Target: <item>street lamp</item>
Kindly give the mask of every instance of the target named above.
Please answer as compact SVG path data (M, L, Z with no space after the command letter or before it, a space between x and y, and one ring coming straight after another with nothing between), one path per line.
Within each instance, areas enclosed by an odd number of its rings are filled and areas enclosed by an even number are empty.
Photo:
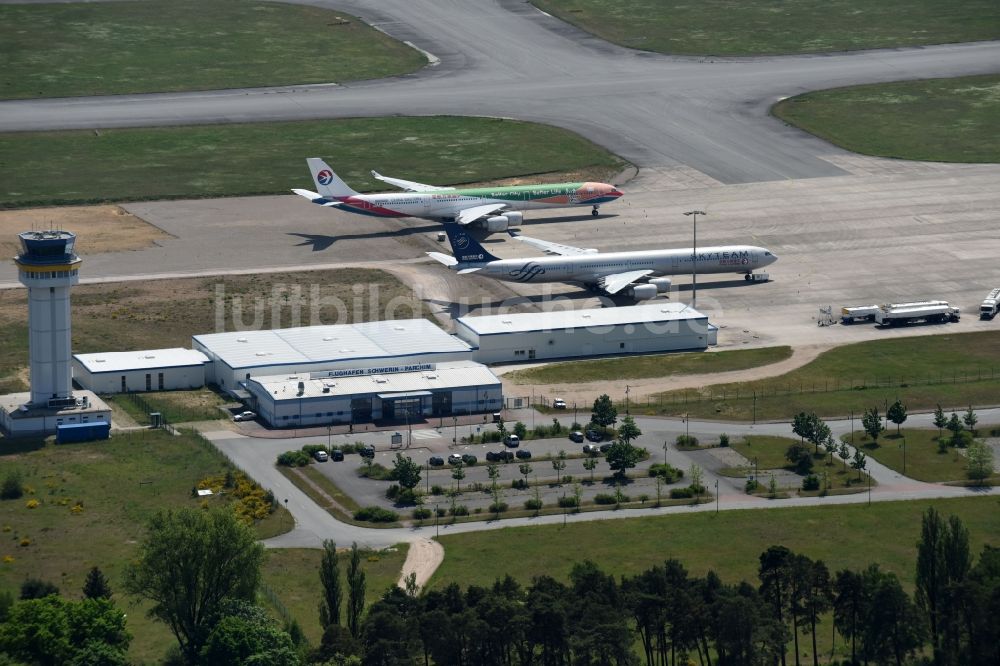
M626 403L625 412L626 410L626 415L629 415L629 398L630 386L626 385L625 391Z
M457 444L457 416L453 416L453 444Z
M715 485L717 504L717 508L716 512L718 515L719 511L719 503L720 499L719 494L719 481L717 478L715 481Z
M903 475L906 476L906 448L905 435L902 439L903 463Z
M440 515L438 509L439 504L435 504L435 521L436 533L436 537L439 537L439 521Z
M698 215L706 215L705 211L695 210L684 212L684 216L692 216L693 224L693 251L692 296L691 307L696 310L697 273L697 243L696 224Z
M663 445L664 457L664 465L668 464L667 463L667 458L668 444L667 440L665 440Z

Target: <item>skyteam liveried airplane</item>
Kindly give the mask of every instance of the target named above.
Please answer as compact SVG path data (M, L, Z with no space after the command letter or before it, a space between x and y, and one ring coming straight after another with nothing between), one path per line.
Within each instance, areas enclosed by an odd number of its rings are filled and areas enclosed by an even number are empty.
M436 252L426 253L432 258L460 274L474 273L502 281L529 283L557 282L583 285L592 290L611 295L621 293L637 301L650 299L669 290L671 285L670 275L690 274L696 260L698 274L738 273L750 280L754 270L768 266L778 258L766 248L746 245L699 247L696 255L694 249L652 250L602 253L594 249L579 248L509 233L515 240L527 243L555 256L514 259L501 259L493 255L457 224L444 224L454 256Z
M596 217L600 205L617 199L624 194L611 184L588 182L465 189L432 186L384 176L372 171L374 178L409 191L404 193L360 194L345 184L322 159L308 157L307 162L318 192L296 189L291 190L317 204L349 212L380 217L413 217L480 227L490 233L506 231L510 226L518 226L523 220L523 210L533 209L590 206Z

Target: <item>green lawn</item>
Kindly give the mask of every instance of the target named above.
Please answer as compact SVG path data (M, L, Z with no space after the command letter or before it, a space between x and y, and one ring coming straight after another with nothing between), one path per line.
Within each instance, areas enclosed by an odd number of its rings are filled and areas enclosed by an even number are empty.
M282 3L229 0L173 0L169 2L138 1L55 4L0 5L0 62L5 63L0 78L0 98L22 98L196 90L349 81L411 73L428 63L422 54L342 12Z
M269 587L290 616L297 620L307 638L314 647L318 645L322 635L319 623L318 608L322 590L319 579L319 568L322 551L317 549L283 549L269 551L263 570L263 582ZM366 603L369 605L380 599L384 592L398 581L409 548L408 544L400 544L387 551L363 551L362 565L366 575ZM347 594L346 576L349 554L341 552L338 557L343 583L345 603ZM347 548L351 544L337 544L339 549Z
M565 580L573 563L589 558L613 575L634 574L671 558L678 558L696 576L713 569L727 582L756 581L757 556L772 544L781 544L814 558L823 559L832 569L861 568L874 561L897 573L906 586L912 587L921 513L932 505L944 515L959 515L970 531L972 551L977 556L984 543L1000 547L1000 500L992 496L943 500L875 503L870 507L862 505L735 511L592 522L558 526L508 528L501 531L440 536L446 554L443 564L431 581L434 588L453 582L463 585L488 585L506 572L527 585L533 577L545 574ZM498 568L499 561L510 565Z
M790 446L800 441L792 438L773 436L749 436L744 438L732 438L730 445L733 449L752 462L756 459L758 470L781 469L790 464L785 457L785 453Z
M659 355L646 355L607 359L555 363L505 374L505 378L519 384L567 383L648 378L739 370L772 364L790 358L792 351L788 346L724 351L710 353L700 352Z
M370 169L416 181L442 185L481 182L527 176L533 181L608 179L625 165L620 159L572 132L544 125L499 119L451 117L392 117L267 123L76 131L11 133L0 135L0 208L129 200L280 194L288 194L291 188L315 189L304 158L322 156L347 183L360 192L390 188L371 177Z
M698 390L671 391L651 396L645 404L633 404L632 411L743 420L787 419L799 411L815 411L821 416L847 416L877 405L881 411L898 397L911 410L932 409L939 403L946 407L996 404L1000 393L1000 332L989 331L879 340L847 345L827 351L805 366L781 376L749 382L711 385Z
M955 447L948 447L944 453L938 451L938 429L901 429L900 436L896 435L894 426L890 426L890 430L882 435L876 444L862 431L856 431L854 435L854 443L868 455L897 472L904 473L903 461L904 455L903 444L905 439L905 455L906 459L905 476L919 480L929 482L959 481L967 479L966 470L966 457ZM847 443L851 441L850 434L842 437ZM946 440L950 437L949 431L945 430L943 436Z
M778 118L853 152L901 159L972 163L1000 163L1000 74L993 75L868 85L820 91L789 98L775 105L772 111Z
M997 39L1000 35L1000 5L990 0L960 0L944 3L933 0L883 0L879 2L860 0L798 0L791 2L776 0L705 0L697 3L659 0L530 0L538 7L605 39L628 47L665 53L701 55L756 55L823 52L912 46Z
M137 421L142 424L149 424L149 412L160 412L169 424L175 424L197 421L216 420L226 417L226 413L219 409L226 401L218 393L206 388L195 390L185 390L144 393L140 395L135 395L133 400L123 395L109 396L106 400L113 401ZM146 406L141 406L142 401Z
M0 587L16 592L23 579L32 575L55 583L66 597L79 598L87 571L96 564L106 573L114 590L120 589L122 572L144 532L145 521L157 509L199 506L199 500L191 498L191 488L201 479L223 472L226 460L208 443L193 436L174 437L162 431L143 431L128 435L120 434L105 442L56 446L50 443L39 449L19 452L11 440L0 440L0 468L4 477L9 469L19 469L31 491L19 500L0 501ZM138 662L158 661L174 640L166 626L148 619L144 603L135 608L121 592L115 596L129 613L129 630L135 635L129 657ZM290 527L287 515L262 522L262 535L273 536L282 527ZM77 514L70 509L79 502L84 508ZM37 508L27 508L29 500L39 500Z

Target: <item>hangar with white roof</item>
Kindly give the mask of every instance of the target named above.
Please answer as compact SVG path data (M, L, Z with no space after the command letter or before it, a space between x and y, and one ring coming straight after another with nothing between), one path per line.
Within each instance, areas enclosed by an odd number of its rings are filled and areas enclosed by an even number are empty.
M708 316L682 303L658 302L631 306L482 316L464 316L456 320L456 335L476 348L476 360L483 363L499 363L615 354L644 353L703 349L716 343L717 328L709 324Z
M96 393L116 393L187 389L199 388L205 385L205 365L208 360L205 354L195 350L173 348L127 352L113 352L74 354L72 358L73 378L78 384Z

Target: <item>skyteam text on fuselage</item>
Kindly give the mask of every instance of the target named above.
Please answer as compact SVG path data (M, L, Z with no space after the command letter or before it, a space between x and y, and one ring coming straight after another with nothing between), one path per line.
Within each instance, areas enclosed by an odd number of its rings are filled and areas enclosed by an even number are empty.
M465 230L454 224L444 224L455 256L432 252L428 255L460 274L475 273L503 281L527 283L558 282L583 285L610 295L623 293L637 300L647 300L670 289L671 281L667 276L692 273L696 261L698 274L736 273L745 275L748 281L752 272L776 262L777 257L764 247L737 245L698 248L696 253L691 249L653 250L601 253L594 249L585 249L512 234L514 239L537 247L550 254L559 255L520 259L501 259L493 255Z
M594 217L598 215L599 206L617 199L624 194L611 184L590 182L461 189L434 186L383 176L372 170L374 178L409 191L405 193L361 194L348 187L324 161L318 158L308 158L307 162L318 192L298 189L292 191L316 204L358 214L382 217L413 217L480 227L490 233L506 231L509 227L518 225L524 220L522 211L532 209L590 206Z

